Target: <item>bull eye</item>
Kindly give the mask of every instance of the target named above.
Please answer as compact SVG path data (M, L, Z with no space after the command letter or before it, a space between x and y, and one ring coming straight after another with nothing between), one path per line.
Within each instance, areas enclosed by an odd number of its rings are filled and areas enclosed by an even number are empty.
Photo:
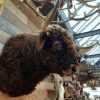
M52 42L53 42L51 38L48 37L45 41L44 46L45 50L46 49L52 48Z
M53 44L54 49L59 50L61 50L61 43L59 41L55 41Z

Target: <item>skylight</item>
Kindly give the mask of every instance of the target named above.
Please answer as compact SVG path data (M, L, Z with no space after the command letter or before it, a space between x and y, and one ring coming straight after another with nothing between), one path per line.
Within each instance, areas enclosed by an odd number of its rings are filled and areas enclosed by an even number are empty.
M100 4L100 0L83 0L84 1L91 1L86 3L88 4L83 5L82 3L78 3L82 1L82 0L73 0L72 3L73 5L71 9L67 9L63 10L67 18L73 17L76 18L81 18L85 16L87 16L91 14L93 15L90 15L92 16L85 18L87 19L77 20L70 20L68 21L72 29L75 34L79 34L91 31L100 29ZM100 43L100 39L100 34L92 36L89 36L82 38L77 39L77 40L79 43L79 45L87 47L85 46L88 46L94 44L94 42L98 41ZM87 55L100 54L100 45L99 43L99 45L97 45L92 49L85 54ZM91 62L92 65L96 63L96 62L100 60L100 57L92 57L94 58L90 58L86 59L90 62ZM67 6L67 4L65 4L63 8L66 8ZM93 12L97 12L96 13L92 14L93 13ZM95 11L99 10L98 12ZM71 11L68 11L69 10Z

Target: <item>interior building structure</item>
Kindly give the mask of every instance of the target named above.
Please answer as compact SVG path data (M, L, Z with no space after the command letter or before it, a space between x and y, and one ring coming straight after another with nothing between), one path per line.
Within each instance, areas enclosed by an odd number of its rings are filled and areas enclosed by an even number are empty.
M53 9L56 4L57 1L59 1L59 7L58 7L54 17L51 22L51 24L58 24L62 26L62 27L66 29L73 35L74 41L76 43L80 46L85 47L92 47L81 57L81 61L86 68L85 71L89 72L96 76L96 78L92 80L91 78L88 83L84 83L84 85L82 87L84 91L85 92L90 95L90 97L85 99L82 99L68 98L64 100L100 100L100 54L100 1L98 0L0 0L0 53L2 53L2 50L6 42L10 37L18 35L24 33L30 33L36 35L40 32L41 26L41 24L45 18L47 18L48 13ZM42 91L43 92L39 92L40 98L41 99L30 99L28 98L34 98L34 92L32 96L30 94L28 97L22 98L20 99L27 100L46 100L41 98L44 96L47 96L46 92ZM53 84L49 83L50 82L46 83L41 82L42 85L38 88L47 89L47 87L51 89ZM45 99L48 100L58 100L53 98L54 99ZM9 99L0 99L1 100L7 100ZM97 90L96 91L97 86L99 89ZM38 93L36 90L36 94L38 95ZM11 97L9 100L12 100ZM88 88L91 87L93 88Z

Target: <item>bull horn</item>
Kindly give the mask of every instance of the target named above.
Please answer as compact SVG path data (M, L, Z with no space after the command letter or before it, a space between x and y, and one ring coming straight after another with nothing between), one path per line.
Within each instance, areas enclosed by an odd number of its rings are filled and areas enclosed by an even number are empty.
M83 55L91 49L96 45L99 44L98 41L96 43L90 46L86 47L82 47L76 44L75 45L78 52L79 50L80 55Z
M50 12L47 16L47 17L43 22L41 25L41 29L43 30L47 30L46 29L54 17L57 11L57 9L59 5L59 0L56 0L56 5L55 6Z

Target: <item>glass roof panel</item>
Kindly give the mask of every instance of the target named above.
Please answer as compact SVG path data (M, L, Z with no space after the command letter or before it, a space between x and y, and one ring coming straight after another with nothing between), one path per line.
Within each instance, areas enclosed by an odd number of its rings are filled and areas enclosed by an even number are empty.
M97 6L98 6L99 3L100 5L100 0L91 1L86 4L88 5L79 4L79 2L78 2L79 0L73 0L73 6L70 10L71 13L75 14L74 17L75 18L81 18L87 16L91 14L91 16L85 19L76 21L77 20L69 20L69 22L73 30L74 33L75 31L75 34L79 34L91 31L100 29L100 13L97 12L93 14L92 13L98 10ZM77 39L77 41L80 43L78 44L85 47L93 44L97 41L99 42L99 44L95 46L89 51L85 54L87 55L100 54L100 32L98 35L90 36L89 36L82 38ZM92 57L94 58L90 58L86 59L90 62L92 63L90 64L95 64L98 60L99 62L100 57ZM64 9L64 13L65 13L67 18L68 18L74 15L70 15L67 8L65 11ZM64 6L65 9L66 5L66 3Z

